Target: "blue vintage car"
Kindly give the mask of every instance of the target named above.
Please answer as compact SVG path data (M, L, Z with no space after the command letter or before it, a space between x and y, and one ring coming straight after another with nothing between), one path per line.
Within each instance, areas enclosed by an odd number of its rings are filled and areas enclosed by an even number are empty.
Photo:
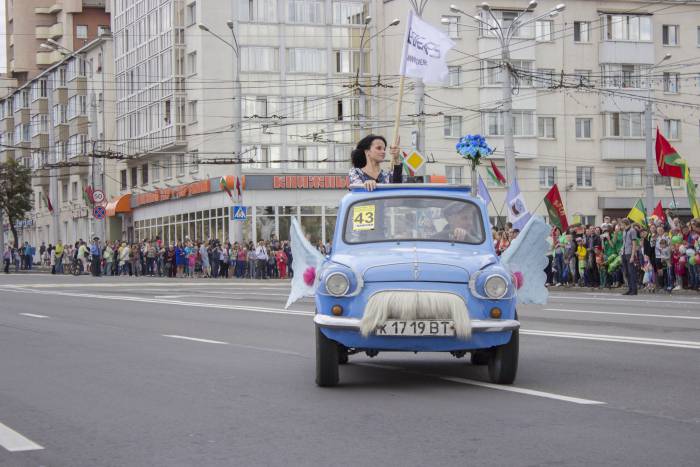
M518 363L518 328L516 302L542 302L546 297L544 270L548 227L539 219L533 218L502 258L495 254L486 206L463 186L420 184L381 185L370 193L360 186L353 186L340 203L331 256L322 257L306 240L298 223L293 221L291 236L296 271L288 304L303 296L315 296L316 356L316 383L321 386L335 386L339 380L339 364L347 363L350 355L361 352L374 356L382 351L431 352L449 352L458 358L470 353L472 364L487 364L490 381L509 385L515 380Z

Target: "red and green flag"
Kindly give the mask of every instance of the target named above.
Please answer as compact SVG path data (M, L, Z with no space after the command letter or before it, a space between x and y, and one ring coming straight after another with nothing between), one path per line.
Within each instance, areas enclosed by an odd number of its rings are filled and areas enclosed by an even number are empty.
M49 198L47 194L44 191L43 195L45 203L50 213L54 212L53 211L53 207Z
M94 200L93 196L94 190L91 185L87 185L84 189L83 194L83 198L85 202L86 205L90 206L94 205Z
M681 158L676 150L664 137L657 127L656 141L655 145L657 166L660 175L674 178L685 179L685 175L687 164L685 160Z
M554 184L545 196L544 200L550 219L550 223L558 228L563 234L568 228L568 223L563 203L556 183Z
M664 223L666 223L666 217L664 212L663 209L661 201L659 201L656 206L652 213L651 218L655 220L659 220Z
M220 180L220 186L221 190L226 192L231 199L233 200L233 195L231 189L231 187L229 187L227 182L226 177L222 176Z
M506 178L500 171L493 160L490 160L491 167L486 169L487 173L494 183L501 186L505 186L506 182Z

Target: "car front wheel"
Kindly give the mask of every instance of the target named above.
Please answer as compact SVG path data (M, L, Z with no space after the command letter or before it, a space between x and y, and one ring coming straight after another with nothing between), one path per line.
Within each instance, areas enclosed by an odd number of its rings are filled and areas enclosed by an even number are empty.
M519 331L513 331L509 342L503 345L496 347L492 352L488 362L488 370L490 379L492 383L501 384L512 384L516 376L518 364L519 342Z
M329 387L337 385L339 381L339 373L338 369L339 361L339 353L338 344L334 341L326 337L321 331L320 327L316 326L316 385L323 387Z

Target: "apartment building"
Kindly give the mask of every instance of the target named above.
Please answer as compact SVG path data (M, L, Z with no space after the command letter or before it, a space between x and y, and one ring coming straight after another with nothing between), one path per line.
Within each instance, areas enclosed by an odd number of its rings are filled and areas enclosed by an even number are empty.
M121 229L118 217L102 221L94 218L92 208L83 195L87 186L110 193L117 193L117 180L111 174L116 173L116 160L91 157L93 151L109 151L115 139L113 120L114 102L112 39L108 34L103 34L30 80L0 101L0 161L13 157L32 170L33 212L18 224L22 241L29 241L33 244L64 242L73 242L81 238L86 240L95 235L105 238L118 236ZM50 202L53 212L48 209Z
M6 4L5 10L7 62L7 72L22 83L32 79L48 67L62 60L61 50L76 50L108 31L110 22L109 5L106 0L5 0ZM49 39L59 46L52 49L41 46Z
M515 30L510 46L511 63L517 75L513 97L513 122L518 179L530 209L535 209L551 186L558 183L570 221L601 222L603 215L625 215L645 190L645 170L644 105L650 94L653 104L653 128L659 127L695 171L695 179L700 180L700 159L696 151L700 142L699 113L700 66L697 59L700 45L700 6L699 2L578 1L565 1L566 9L554 17L548 15ZM468 133L485 135L497 152L492 156L503 170L503 66L500 43L491 27L507 28L529 2L489 2L492 15L475 4L457 3L458 7L489 24L489 28L466 16L450 12L451 0L431 0L422 17L434 25L444 28L457 45L448 55L449 77L445 85L425 88L426 150L437 162L429 165L428 173L444 174L451 183L469 183L468 167L453 149L459 137ZM402 36L388 34L382 38L381 72L385 77L398 73ZM398 16L404 19L407 6L402 2L391 0L382 2L384 20ZM656 177L655 195L668 207L674 200L667 180ZM522 14L525 21L547 13L559 2L543 1L534 10ZM676 206L681 214L690 214L683 189L674 181ZM395 102L391 92L385 92L379 112L385 116L393 115ZM496 206L501 210L506 190L489 184ZM402 141L409 141L414 122L402 126ZM541 204L536 213L546 216L546 209ZM504 214L491 207L492 216Z
M335 221L337 201L345 192L351 145L370 128L375 103L366 98L377 70L376 41L377 23L364 24L367 16L376 15L377 2L315 0L115 0L112 12L115 43L115 69L118 93L116 110L118 150L131 157L119 173L121 195L113 200L108 213L124 216L123 232L124 238L163 238L166 242L206 238L233 239L234 222L244 222L244 240L257 240L274 234L287 239L292 216L298 217L314 242L329 240ZM243 203L248 209L247 220L233 220L233 201L220 187L221 177L235 185L232 164L211 162L233 162L234 110L233 75L238 71L242 89L242 127ZM236 69L236 49L240 55L240 70ZM365 57L360 75L360 57Z

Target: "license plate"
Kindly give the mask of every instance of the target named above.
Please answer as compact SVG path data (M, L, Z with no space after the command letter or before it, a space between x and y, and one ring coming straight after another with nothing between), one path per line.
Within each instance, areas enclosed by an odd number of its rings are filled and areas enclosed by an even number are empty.
M414 320L410 321L402 320L387 320L384 325L380 326L377 330L375 334L381 336L451 336L455 335L454 325L453 321L447 320Z

